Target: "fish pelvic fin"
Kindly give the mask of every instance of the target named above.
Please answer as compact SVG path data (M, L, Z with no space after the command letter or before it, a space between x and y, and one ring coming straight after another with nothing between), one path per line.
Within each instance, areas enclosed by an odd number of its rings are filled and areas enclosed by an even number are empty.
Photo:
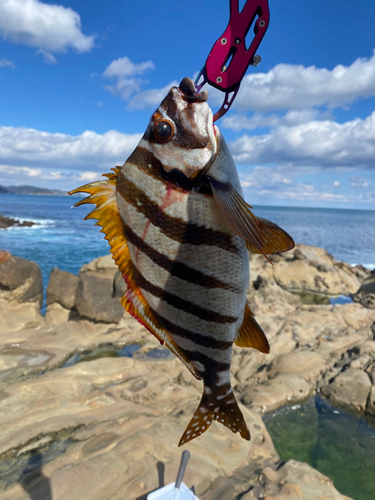
M209 387L205 386L201 401L193 417L188 425L179 442L179 447L204 433L214 420L218 421L235 433L239 432L243 439L250 441L250 433L243 416L230 386L225 397L219 400L213 393Z
M248 302L246 302L243 322L236 335L234 342L237 346L257 349L260 352L268 354L270 351L270 347L267 339L262 329L256 320Z
M77 207L84 204L94 204L95 208L84 219L97 219L96 225L102 228L100 232L104 233L104 237L109 243L112 256L122 275L127 285L127 289L121 299L121 303L125 310L136 319L163 344L167 346L187 367L194 377L201 379L195 368L181 352L166 330L162 328L154 317L145 299L136 284L134 269L123 229L116 198L117 177L121 167L114 167L113 173L103 174L106 179L87 184L69 192L70 195L77 193L88 193L89 196L77 202L74 206Z

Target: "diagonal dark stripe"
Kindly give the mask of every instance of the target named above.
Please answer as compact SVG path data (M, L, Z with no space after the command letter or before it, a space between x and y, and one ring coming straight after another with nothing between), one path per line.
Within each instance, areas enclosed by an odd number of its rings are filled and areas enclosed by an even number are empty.
M146 243L129 228L122 218L122 223L126 239L151 259L154 263L168 271L172 275L190 283L196 284L208 289L214 288L218 288L226 290L233 290L233 288L228 284L213 277L211 277L182 263L172 260L159 252Z
M188 339L193 342L197 344L197 348L199 346L210 348L225 350L232 346L233 342L231 341L222 341L218 340L213 337L189 331L173 323L165 318L161 316L153 309L153 314L159 323L170 333L175 336Z
M230 363L221 362L200 352L199 351L199 345L197 345L197 351L190 351L178 346L179 349L183 354L189 361L198 361L204 365L208 374L203 376L204 380L207 376L210 377L215 378L217 373L223 371L229 371L230 367ZM171 323L163 317L158 314L155 310L150 308L154 316L162 327L164 327L168 332L170 326L171 328L170 332L173 333L172 329L176 326ZM201 375L201 371L197 369L197 370Z
M193 315L203 320L221 324L230 323L235 323L238 318L230 316L226 316L197 305L187 300L181 298L159 287L154 285L148 281L137 271L136 274L136 282L139 287L149 292L156 297L158 297L177 309Z
M145 193L129 180L127 180L118 184L117 190L120 195L139 212L143 214L153 225L160 228L161 232L171 239L183 244L215 246L232 253L238 253L238 248L232 241L232 235L227 233L191 223L186 222L179 218L171 216L161 211L159 205L150 199Z

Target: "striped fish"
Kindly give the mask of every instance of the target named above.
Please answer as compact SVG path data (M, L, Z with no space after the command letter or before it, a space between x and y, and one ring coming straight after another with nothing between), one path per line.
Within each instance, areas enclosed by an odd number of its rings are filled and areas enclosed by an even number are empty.
M202 434L215 419L248 441L250 434L232 391L230 379L230 366L233 343L243 347L251 347L267 353L270 347L245 298L249 284L249 266L248 251L266 254L292 249L295 244L288 234L271 222L255 217L243 198L241 186L234 162L223 137L213 122L206 91L196 94L193 82L185 77L178 87L173 87L152 116L143 138L122 167L117 167L103 180L80 187L69 194L84 192L91 196L75 204L91 203L97 206L86 218L96 219L110 245L113 257L127 284L127 289L121 300L123 307L177 356L197 379L203 379L203 395L198 408L180 440L179 446Z

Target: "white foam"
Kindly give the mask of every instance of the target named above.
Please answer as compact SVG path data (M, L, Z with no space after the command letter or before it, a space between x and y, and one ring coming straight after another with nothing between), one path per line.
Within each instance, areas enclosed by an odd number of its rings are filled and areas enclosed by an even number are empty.
M21 224L26 221L27 222L31 222L35 224L32 226L25 226L17 225L11 226L6 229L11 230L9 229L16 230L20 230L29 229L27 230L43 229L47 227L52 227L54 226L56 221L53 219L21 218L17 218L16 220Z

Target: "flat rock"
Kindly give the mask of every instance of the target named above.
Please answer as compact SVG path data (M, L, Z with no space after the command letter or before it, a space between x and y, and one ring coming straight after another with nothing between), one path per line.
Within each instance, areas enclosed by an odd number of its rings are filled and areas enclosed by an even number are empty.
M339 493L334 486L332 481L327 477L317 471L307 464L293 460L288 460L272 467L269 467L263 470L260 476L260 484L258 488L254 487L242 497L242 500L257 500L261 498L269 500L350 500L350 498Z
M0 334L3 334L9 337L10 332L35 328L44 325L44 319L40 311L40 301L20 303L16 301L9 301L0 297Z
M335 261L331 255L324 249L305 245L298 244L294 250L277 255L275 264L272 268L261 255L251 256L251 280L257 280L259 275L264 279L274 281L281 287L287 290L300 293L311 293L335 296L338 295L349 295L357 291L363 279L368 274L361 269L353 268L345 263ZM270 259L275 261L275 257L273 255Z
M56 302L48 305L46 309L45 320L48 324L54 326L67 323L69 321L76 319L79 315L77 310L68 309Z
M306 381L314 384L319 380L326 367L326 362L321 354L312 351L300 349L302 350L297 350L290 353L281 355L274 360L269 371L269 375L271 378L280 373L294 374L300 377Z
M37 498L42 474L54 498L74 500L83 498L90 491L90 499L137 498L158 487L157 463L162 462L165 467L165 483L175 480L181 452L177 444L199 401L201 394L192 386L179 385L170 373L166 362L145 362L127 358L104 358L51 372L40 377L13 384L4 391L0 404L2 426L0 432L0 452L2 457L17 462L35 454L39 447L45 450L52 439L69 440L64 455L50 457L44 450L45 462L36 479L31 475L20 484L16 475L1 492L1 499L25 499L25 486L32 498ZM243 413L253 437L248 443L215 421L206 433L188 445L192 456L183 482L195 485L198 494L203 494L219 476L227 476L250 462L261 469L279 460L272 442L260 417L242 406Z
M358 411L365 411L372 384L367 372L357 369L350 368L341 373L328 385L323 387L321 391L323 395L327 397L334 404L345 406Z
M255 407L263 412L267 412L272 411L288 403L303 400L313 393L314 389L312 385L307 383L304 379L294 374L280 374L272 379L260 385L257 385L246 390L241 396L241 401L248 406Z

